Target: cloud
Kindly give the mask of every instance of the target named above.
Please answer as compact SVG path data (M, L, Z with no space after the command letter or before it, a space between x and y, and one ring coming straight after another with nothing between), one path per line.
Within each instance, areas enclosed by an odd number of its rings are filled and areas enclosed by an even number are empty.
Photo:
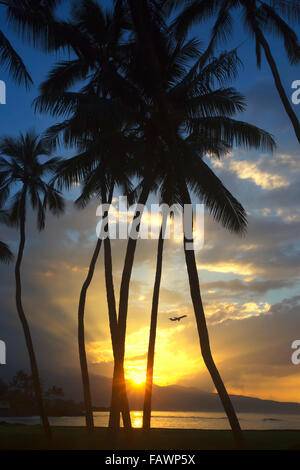
M263 189L267 190L271 190L283 187L289 186L289 182L283 176L266 172L260 170L258 164L254 163L250 163L246 161L234 161L229 166L229 170L235 173L241 180L248 179L252 181Z
M264 190L272 190L280 188L289 186L289 181L283 176L279 174L269 172L261 169L261 165L263 164L265 159L262 158L255 162L248 161L244 160L237 160L230 158L226 158L223 162L213 161L213 166L217 168L221 168L236 175L239 179L244 180L248 180L254 182L256 186L260 187Z
M244 394L255 397L299 402L300 366L293 365L291 359L292 351L291 346L293 341L300 338L300 296L294 296L273 304L266 313L256 316L250 316L242 321L234 319L209 325L209 329L213 356L227 388L231 393ZM182 385L196 386L200 383L202 388L212 391L213 387L211 379L206 370L202 369L195 376L191 375L184 381L180 381ZM197 348L195 344L193 353L197 355Z
M205 246L196 255L213 352L231 391L254 392L254 385L260 376L266 375L265 383L269 386L271 381L266 362L274 348L277 355L277 340L282 336L281 352L287 347L286 355L289 361L289 337L284 329L274 327L274 342L271 323L261 323L261 319L275 316L274 305L282 295L291 295L297 289L300 273L300 255L297 243L300 231L300 221L286 219L270 210L269 214L262 215L254 211L254 201L249 199L249 233L243 238L232 235L206 215L205 226ZM66 215L60 219L49 217L45 232L38 234L31 213L28 214L27 241L22 269L24 304L32 330L42 377L47 383L47 376L60 385L65 369L70 376L80 378L77 341L77 311L79 294L96 241L95 230L97 221L95 204L80 212L68 203ZM156 365L156 379L158 383L190 382L202 388L211 389L211 382L203 364L191 300L182 246L166 240L164 253L162 280L159 307ZM145 372L153 288L156 264L157 240L140 240L137 246L131 286L127 327L127 359L131 377L141 377ZM89 290L86 309L86 332L89 366L94 377L112 376L113 360L107 310L103 264L103 251L101 251L93 282ZM15 312L13 266L0 266L1 285L0 290L2 307L1 324L1 338L7 342L9 363L4 373L23 367L28 370L28 360L21 329ZM126 241L114 240L112 244L115 290L117 302L126 245ZM278 377L288 377L291 371L282 369L280 363L286 361L283 352L272 370L277 385ZM237 179L234 174L223 170L230 184L241 184L246 196L251 181ZM16 250L18 233L3 226L3 237ZM180 313L188 315L183 324L174 327L167 318ZM257 188L257 202L263 193L276 192ZM260 350L264 354L265 366L260 366ZM258 393L266 396L267 391L261 386ZM292 331L294 337L297 321ZM291 310L291 304L283 306ZM257 209L268 206L260 204Z
M298 244L300 229L300 220L287 221L280 217L261 217L253 214L249 216L248 229L247 235L243 238L231 234L218 225L208 216L205 222L205 242L204 249L196 253L197 259L197 264L201 277L207 282L205 269L212 273L238 276L253 280L257 278L264 280L273 280L282 281L299 279L300 273L300 253Z
M205 311L208 319L208 323L212 325L224 322L228 320L244 320L251 317L256 317L269 312L270 306L268 303L264 302L247 302L243 304L239 304L236 302L219 302L215 303L211 302L207 302Z
M242 262L234 261L230 262L216 262L212 264L208 263L198 263L198 269L206 269L209 271L220 273L232 273L247 276L254 274L259 274L259 271L257 267L250 263L246 264Z
M231 297L234 295L243 294L264 294L272 290L277 290L285 288L293 287L297 282L293 280L263 280L243 281L240 279L233 279L229 281L218 281L206 283L202 284L202 288L208 291L213 290L213 293L216 293L215 288L223 293L229 292Z

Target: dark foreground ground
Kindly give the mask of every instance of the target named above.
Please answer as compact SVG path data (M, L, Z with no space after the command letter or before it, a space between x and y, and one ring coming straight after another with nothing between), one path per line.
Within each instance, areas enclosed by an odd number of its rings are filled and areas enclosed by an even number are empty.
M215 450L234 449L234 445L230 431L201 430L177 430L153 429L149 432L144 432L139 429L135 429L128 434L121 430L117 439L113 439L107 428L96 428L94 436L88 436L85 428L73 427L53 427L53 449L72 450L90 450L98 449L111 450L115 449L126 450ZM2 425L0 429L0 450L25 449L47 449L42 431L40 426ZM300 449L300 430L288 431L244 431L248 449L275 449L279 450L292 449Z

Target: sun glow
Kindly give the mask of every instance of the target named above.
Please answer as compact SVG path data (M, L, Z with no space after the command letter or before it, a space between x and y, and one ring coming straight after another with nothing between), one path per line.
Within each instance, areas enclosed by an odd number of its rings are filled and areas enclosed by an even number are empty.
M126 370L125 375L126 379L130 381L133 385L137 386L145 384L145 372L144 370L142 371L132 369L131 371Z
M142 358L133 358L133 360L127 359L125 362L125 377L131 384L135 386L139 386L145 384L146 378L146 367L147 369L146 359L143 355Z
M204 367L198 354L191 356L183 343L180 348L177 343L182 337L183 332L188 326L187 320L184 324L172 325L168 318L169 314L166 314L167 320L166 319L167 327L158 329L157 333L155 349L155 359L153 375L153 384L160 386L165 386L177 383L181 379L185 376L195 374ZM125 370L125 378L132 387L137 388L145 386L147 370L147 358L149 334L149 327L143 327L138 330L128 334L126 339ZM113 356L110 341L104 342L94 342L88 343L87 348L90 362L94 364L101 364L104 368L113 364Z

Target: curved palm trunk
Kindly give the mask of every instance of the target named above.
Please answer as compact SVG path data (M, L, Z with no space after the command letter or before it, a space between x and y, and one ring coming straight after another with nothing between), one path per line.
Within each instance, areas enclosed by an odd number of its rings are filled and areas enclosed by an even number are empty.
M132 429L132 425L131 421L129 405L126 387L124 371L124 367L122 367L120 371L121 384L120 385L122 389L122 394L121 398L122 402L120 406L120 411L121 409L124 428L128 430ZM116 329L113 334L111 330L113 345L113 351L115 365L118 358L118 350L116 342ZM112 429L117 429L113 424L112 417L112 413L110 413L109 422L109 428ZM115 368L114 366L113 380L112 389L114 389L115 385L116 375ZM108 305L112 305L112 296L108 301ZM120 419L119 421L118 428L120 425ZM110 295L108 293L108 298ZM118 416L120 417L120 412ZM109 309L110 311L110 306Z
M127 318L130 281L137 241L136 239L129 237L122 276L120 291L119 312L117 335L117 347L113 381L110 418L110 424L113 430L118 430L120 426L120 411L124 402L124 395L126 388L124 376L124 367L125 345ZM146 183L143 188L140 196L138 204L144 206L146 203L150 190L150 184ZM138 231L142 214L138 210L134 216L134 220L140 219L136 229Z
M163 252L164 239L163 236L163 228L162 226L160 233L158 244L156 272L152 302L151 321L149 341L147 363L147 372L145 388L145 393L143 413L143 429L146 430L150 429L151 419L151 407L152 397L153 379L154 359L156 335L157 324L158 308L161 279L162 270Z
M91 283L94 273L96 264L99 254L101 248L102 240L98 239L90 264L87 276L81 290L78 311L78 342L81 371L83 388L86 420L86 425L89 432L93 431L94 425L92 403L89 377L85 344L85 338L84 319L87 291Z
M22 262L26 238L25 233L25 212L26 190L24 190L21 201L20 216L20 240L17 258L15 268L16 292L16 304L18 315L22 325L30 361L31 370L33 381L34 390L42 423L47 440L50 442L52 438L51 430L45 409L43 400L38 368L33 344L30 330L22 304L22 292L21 275L20 271Z
M111 244L108 236L104 241L104 250L105 272L106 287L108 308L109 316L109 320L112 343L115 364L118 359L117 328L118 328L117 319L116 303L115 298L113 276L112 263ZM123 421L125 429L130 429L132 428L128 401L126 389L124 373L124 368L121 372L122 383L124 388L123 389L123 395L122 393L123 400L121 409L122 413ZM110 419L109 423L109 427L113 428L112 424ZM112 197L110 197L111 202Z
M266 58L271 69L276 87L286 112L294 128L295 133L299 143L300 143L300 124L298 119L287 96L283 86L279 72L275 61L272 55L269 45L262 32L260 31L258 34L258 39L264 50Z
M186 242L192 242L184 237L184 251L190 287L190 291L195 314L199 338L202 356L205 364L210 374L230 423L236 444L239 449L244 448L244 437L236 414L227 391L217 368L214 362L211 351L208 331L202 301L197 268L194 250L188 250L186 247ZM186 204L191 204L190 196L185 183L181 182L181 188L180 186L182 201Z
M90 384L87 361L87 358L85 344L85 337L84 320L85 308L87 292L93 278L102 243L102 239L98 239L90 264L87 276L81 289L78 312L78 341L80 362L84 397L86 421L86 425L89 432L93 431L94 424L92 404ZM126 413L126 407L124 411L125 417L123 415L124 422L128 423L129 407ZM105 267L105 274L109 272L112 279L112 265ZM115 347L113 337L114 339L114 326L111 327L111 332L113 351ZM113 324L113 319L111 322L111 314L112 308L109 307L109 311L110 325ZM108 306L112 305L111 296L108 296ZM110 203L112 198L112 193L110 196ZM105 247L105 254L107 250Z

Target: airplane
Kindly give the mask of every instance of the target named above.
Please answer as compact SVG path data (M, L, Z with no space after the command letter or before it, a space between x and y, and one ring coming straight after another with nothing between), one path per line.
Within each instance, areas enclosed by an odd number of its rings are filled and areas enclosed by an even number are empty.
M182 319L186 317L187 317L187 315L183 315L183 316L171 318L169 318L169 320L174 321L178 321L178 322Z

